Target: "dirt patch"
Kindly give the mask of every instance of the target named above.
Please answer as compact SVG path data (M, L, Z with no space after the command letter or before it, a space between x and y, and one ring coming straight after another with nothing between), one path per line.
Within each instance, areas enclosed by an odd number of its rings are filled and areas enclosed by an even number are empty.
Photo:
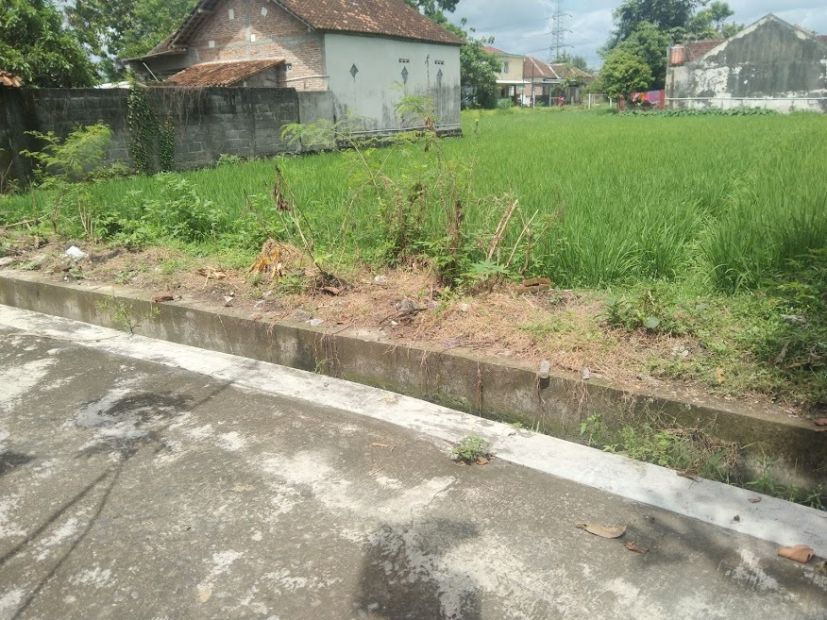
M493 359L540 365L541 360L548 360L552 368L606 380L622 389L672 391L700 400L739 401L781 415L803 415L796 403L779 403L767 394L735 389L724 381L694 382L661 375L655 369L708 354L697 339L611 328L605 323L606 294L596 291L578 291L501 282L465 296L442 289L428 266L372 272L365 269L342 274L336 286L330 284L298 250L284 246L283 261L275 259L268 271L230 267L210 258L200 258L169 248L148 248L139 252L81 244L88 257L73 261L64 255L69 243L51 243L41 247L18 247L11 266L18 269L36 269L60 280L82 280L99 284L118 284L183 299L223 304L263 321L296 320L331 329L354 328L362 334L395 343L425 343L448 350L463 349Z

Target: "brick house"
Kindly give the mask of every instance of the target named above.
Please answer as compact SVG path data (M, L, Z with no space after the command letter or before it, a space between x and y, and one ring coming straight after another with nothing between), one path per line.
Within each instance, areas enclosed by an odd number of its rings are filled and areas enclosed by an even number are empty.
M304 91L327 91L332 94L334 119L350 115L358 118L364 132L402 129L402 121L396 113L396 105L404 95L426 95L434 100L440 129L458 129L461 94L459 52L462 40L399 0L201 0L177 30L143 57L126 60L130 67L147 82L160 81L173 85L192 87L225 86L278 86Z

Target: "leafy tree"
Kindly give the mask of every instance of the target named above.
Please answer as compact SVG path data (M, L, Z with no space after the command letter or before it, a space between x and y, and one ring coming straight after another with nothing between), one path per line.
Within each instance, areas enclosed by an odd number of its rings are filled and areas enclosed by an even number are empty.
M613 48L618 44L628 39L644 22L652 24L660 30L671 33L686 30L697 8L705 3L704 0L624 0L620 7L613 12L616 26L609 48Z
M651 23L644 22L624 41L618 45L615 49L623 50L638 57L649 67L652 77L651 82L647 84L646 89L659 89L664 87L666 74L666 50L672 42L671 36Z
M607 55L600 76L600 81L605 93L609 96L616 99L622 96L628 100L632 92L646 90L652 82L653 78L650 67L637 55L621 48L617 48Z
M721 37L726 38L733 35L742 28L742 26L726 22L734 13L727 3L719 0L715 0L694 15L689 25L688 30L691 36L698 38L712 38Z
M447 12L453 12L460 0L405 0L409 5L419 10L426 15L430 17Z
M102 72L108 79L115 79L123 74L123 69L116 59L139 56L147 52L175 30L198 0L75 0L74 4L66 7L68 21L79 34L84 44L99 58Z
M467 32L461 27L446 22L443 15L443 19L435 19L446 28L465 41L460 49L460 61L461 83L463 91L469 95L474 105L486 108L495 108L497 101L497 92L496 77L500 67L496 57L486 51L484 46L493 42L492 40L476 39L472 37L473 31ZM462 23L463 27L467 23L463 19Z
M593 72L588 66L588 61L584 56L568 54L570 53L563 51L560 56L554 59L553 63L567 64L589 73Z
M77 87L90 86L98 80L95 71L82 46L72 31L64 29L60 11L48 0L3 0L0 12L0 67L21 76L27 84L45 87Z

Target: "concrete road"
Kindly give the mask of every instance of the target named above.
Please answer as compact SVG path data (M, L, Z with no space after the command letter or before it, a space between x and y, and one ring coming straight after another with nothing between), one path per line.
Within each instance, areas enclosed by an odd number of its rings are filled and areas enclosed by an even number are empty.
M448 459L449 444L423 432L313 403L334 388L330 379L307 375L305 399L287 399L244 383L247 372L282 381L280 368L239 360L208 375L172 367L169 357L155 361L113 353L111 343L122 337L98 328L74 327L49 332L47 325L62 323L39 315L23 332L0 314L0 618L224 618L337 619L341 618L492 619L514 618L827 619L827 577L810 565L804 567L776 557L776 545L498 459L485 466L461 466ZM628 526L620 540L601 539L574 526L587 521ZM192 350L180 346L181 367L192 366ZM641 555L625 548L632 541L649 552ZM386 394L389 409L399 397Z

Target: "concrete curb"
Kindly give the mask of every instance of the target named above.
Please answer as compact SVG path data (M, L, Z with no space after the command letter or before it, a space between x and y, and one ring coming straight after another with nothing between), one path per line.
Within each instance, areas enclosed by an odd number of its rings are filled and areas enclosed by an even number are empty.
M827 556L827 513L767 496L754 503L757 494L717 482L684 478L667 469L529 431L522 430L412 398L346 381L239 357L125 333L69 320L0 306L0 324L30 335L49 337L113 354L203 374L236 386L327 407L332 414L342 411L382 421L418 433L448 450L450 446L469 434L476 434L490 441L497 459L506 461L734 531L783 545L806 543L822 557Z
M608 425L652 415L680 427L701 428L716 438L743 446L747 466L758 470L761 463L772 461L774 475L784 482L810 487L823 483L827 466L827 434L806 422L777 413L718 406L696 401L683 401L668 395L654 395L618 389L597 380L584 381L556 372L547 380L540 380L533 368L484 359L454 348L449 352L426 346L397 345L355 335L352 330L324 330L288 321L271 323L253 320L237 311L186 301L153 305L149 293L124 287L52 282L43 274L0 270L0 303L102 326L124 329L127 325L137 334L333 376L419 398L488 418L515 422L554 436L578 441L581 421L598 412Z

